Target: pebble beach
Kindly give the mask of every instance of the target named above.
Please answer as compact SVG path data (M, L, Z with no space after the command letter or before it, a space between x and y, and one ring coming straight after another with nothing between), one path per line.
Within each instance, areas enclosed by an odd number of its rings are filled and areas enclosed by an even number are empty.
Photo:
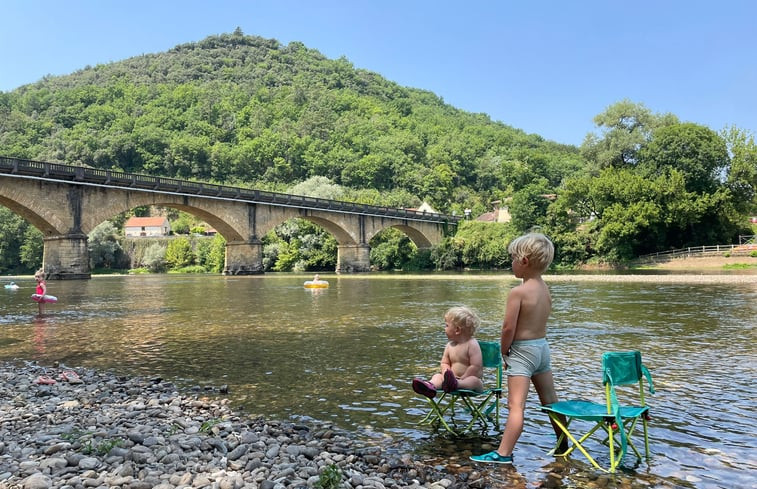
M27 362L0 363L0 489L73 489L96 488L151 489L205 488L224 489L254 488L271 489L317 487L376 488L407 487L449 488L462 487L485 487L485 480L476 472L459 475L448 474L415 461L410 456L388 457L381 446L371 446L329 425L309 425L246 417L232 411L227 400L202 393L181 393L172 384L161 379L128 378L81 368L46 367ZM330 486L326 483L336 474L340 485ZM72 370L77 374L65 380L64 373Z

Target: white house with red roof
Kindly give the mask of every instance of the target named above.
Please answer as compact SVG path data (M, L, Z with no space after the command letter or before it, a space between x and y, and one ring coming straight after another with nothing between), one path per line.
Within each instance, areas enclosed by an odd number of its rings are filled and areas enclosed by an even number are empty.
M124 233L126 237L160 237L169 235L171 229L169 221L166 217L160 216L158 217L132 217L127 220L124 226Z

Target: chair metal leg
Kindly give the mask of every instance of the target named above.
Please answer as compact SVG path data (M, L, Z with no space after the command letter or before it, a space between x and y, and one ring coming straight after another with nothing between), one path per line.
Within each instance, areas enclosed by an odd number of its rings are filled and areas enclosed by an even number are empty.
M614 445L615 440L613 431L613 422L609 422L605 421L607 432L608 430L609 442L610 464L610 472L614 474L616 466L619 461L620 457L618 457L618 462L616 462L616 457ZM624 429L623 425L618 427L619 431L620 430Z
M417 424L441 425L454 436L458 436L472 429L476 423L480 424L483 430L487 430L491 421L493 416L496 421L496 426L499 430L499 417L498 400L492 403L495 393L489 393L481 402L474 396L461 395L460 393L442 393L440 397L426 398L430 405L430 410ZM455 414L458 398L462 404L462 408L470 414L470 420L463 426L463 421L457 424Z
M577 439L568 431L567 426L571 423L567 422L564 426L557 417L549 413L549 416L573 444L563 455L567 456L571 452L575 449L578 449L590 462L594 467L605 472L610 472L600 466L596 461L586 450L582 445L583 441L589 438L601 425L599 423L586 434L579 439Z
M488 427L489 422L488 417L489 410L483 410L487 403L491 400L492 396L491 395L486 398L477 404L470 398L462 396L462 400L471 415L471 419L464 429L464 432L470 430L476 422L479 422L485 431Z
M638 449L635 446L633 442L632 435L638 422L639 418L633 418L631 419L626 419L624 428L626 432L626 440L627 446L631 448L637 457L641 460L642 456ZM649 458L648 451L648 440L645 435L645 448L647 451L647 459ZM609 446L609 436L603 440L602 443ZM616 439L615 443L619 443Z
M444 414L451 405L447 405L444 409L441 409L438 403L432 399L427 398L430 405L431 409L427 414L418 424L430 424L439 423L443 425L446 430L454 435L458 433L450 426L444 418Z

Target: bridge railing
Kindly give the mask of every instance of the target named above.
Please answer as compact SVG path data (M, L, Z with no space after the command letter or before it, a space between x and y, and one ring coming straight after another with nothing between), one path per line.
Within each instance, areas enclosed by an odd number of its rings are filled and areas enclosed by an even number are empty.
M0 173L64 181L77 183L155 191L159 192L227 199L311 209L322 209L379 216L448 223L457 223L462 217L435 213L421 212L413 210L377 206L288 194L238 187L225 186L209 183L99 169L86 167L5 157L0 156Z

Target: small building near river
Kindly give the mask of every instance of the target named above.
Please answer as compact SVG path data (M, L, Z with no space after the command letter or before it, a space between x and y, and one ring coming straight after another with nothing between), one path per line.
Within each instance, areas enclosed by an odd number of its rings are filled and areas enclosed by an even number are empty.
M127 220L124 226L124 233L126 237L163 237L169 235L171 230L170 223L166 217L160 216L158 217L132 217Z

